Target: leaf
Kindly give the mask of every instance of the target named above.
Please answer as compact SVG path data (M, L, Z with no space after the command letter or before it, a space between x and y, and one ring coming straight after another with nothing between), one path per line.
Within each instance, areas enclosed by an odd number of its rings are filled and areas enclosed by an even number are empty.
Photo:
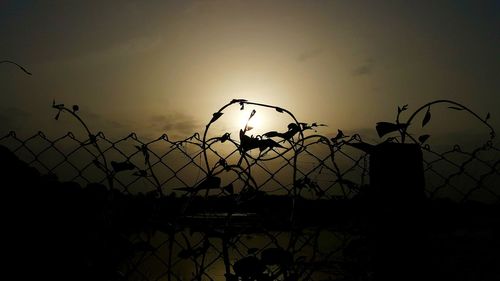
M227 168L227 161L224 159L222 158L218 161L219 165L220 165L225 168L226 166Z
M264 264L269 265L289 265L293 263L293 255L285 250L281 248L268 248L261 252L261 259Z
M223 143L229 139L230 139L230 133L228 133L226 132L220 139L221 143Z
M405 129L408 125L405 123L396 124L387 122L378 122L376 125L376 129L379 136L380 137L382 137L387 134L390 133L400 130Z
M488 112L486 116L485 121L489 120L491 117L490 113Z
M343 132L339 129L338 128L338 132L337 134L334 138L330 139L335 143L339 141L338 140L348 137L346 136L345 136Z
M195 256L196 253L194 249L190 248L186 249L184 249L179 252L177 256L182 259L187 259L191 257Z
M111 165L115 173L122 172L120 171L132 170L136 168L136 166L128 161L121 162L111 161Z
M235 103L239 103L241 104L247 101L246 99L233 99L231 102L231 104Z
M261 152L265 150L266 149L271 149L275 147L281 148L285 148L279 144L275 141L271 139L258 140L257 138L258 144L258 146Z
M462 108L453 106L449 106L448 108L460 111L465 109Z
M53 99L52 107L55 108L60 109L58 110L62 110L64 106L64 104L57 104L55 103L55 99Z
M253 109L248 120L249 120L256 114L256 110L254 109Z
M268 132L263 134L263 136L267 137L268 138L279 137L284 138L284 134L282 133L280 133L276 131L270 131Z
M145 170L139 170L133 173L133 175L140 177L147 177L148 175L147 176L147 171Z
M298 132L299 130L300 132L300 128L299 125L298 125L295 123L290 123L289 125L288 123L288 127L287 125L289 131L294 131L294 130Z
M398 114L402 113L402 112L407 110L408 106L408 104L406 104L401 107L398 106Z
M97 136L92 134L89 134L89 144L96 143L97 141Z
M249 255L256 254L254 253L258 252L259 249L257 248L250 248L247 250L247 254Z
M242 102L240 102L240 110L244 110L244 105L246 105Z
M283 113L285 111L283 109L279 107L275 107L275 110L280 113Z
M210 176L208 177L196 187L196 190L217 189L221 187L221 178L212 176Z
M72 108L73 112L77 112L79 110L79 106L77 105L73 105Z
M429 106L423 120L422 121L422 127L424 127L430 120L431 119L430 106Z
M96 159L95 158L92 162L94 165L103 170L106 170L102 163L98 160Z
M210 119L210 123L212 123L219 119L223 114L224 113L218 112L214 113L213 112L213 116L211 120Z
M222 190L230 194L231 195L235 194L234 193L234 188L232 183L229 184L221 189L224 189Z
M55 120L58 120L60 116L61 111L59 111L55 117Z
M424 135L419 136L419 137L418 139L421 144L424 144L430 136L431 135L426 134Z
M241 259L235 262L233 266L234 273L238 276L243 280L255 280L259 276L267 269L263 263L257 258L253 256L249 256Z

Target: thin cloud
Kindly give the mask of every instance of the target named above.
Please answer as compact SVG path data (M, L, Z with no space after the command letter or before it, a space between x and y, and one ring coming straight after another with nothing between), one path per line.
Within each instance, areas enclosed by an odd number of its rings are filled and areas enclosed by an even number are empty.
M194 133L200 128L200 124L191 116L186 114L177 112L178 113L172 113L165 115L155 115L150 118L150 127L155 130L167 132L165 133L170 134L180 135L186 137L190 136Z
M0 130L2 133L10 130L17 129L23 126L23 124L29 123L29 119L33 116L31 114L18 108L14 107L9 107L0 110Z
M297 61L302 62L312 59L313 59L319 56L323 53L323 50L319 48L315 48L317 49L313 49L305 51L299 54L296 59Z
M373 59L367 59L363 64L355 68L352 73L355 76L369 75L373 73L374 65L375 63Z

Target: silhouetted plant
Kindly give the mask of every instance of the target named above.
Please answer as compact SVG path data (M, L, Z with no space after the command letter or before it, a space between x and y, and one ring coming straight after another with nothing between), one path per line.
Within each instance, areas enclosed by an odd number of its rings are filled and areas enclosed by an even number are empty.
M431 119L431 107L438 104L448 104L449 109L460 111L464 111L471 115L483 124L490 129L490 139L495 138L495 132L491 125L488 122L491 116L488 112L484 119L464 105L454 101L448 100L436 100L431 102L430 102L423 105L413 112L406 122L401 122L400 119L402 113L408 110L408 105L398 106L396 119L396 123L386 122L378 122L376 126L377 134L381 137L393 132L398 132L400 135L400 142L405 143L407 137L416 143L424 144L430 136L427 134L421 135L416 139L408 132L408 128L413 124L413 121L420 112L426 110L425 114L421 122L421 126L424 127L428 124Z
M19 64L13 61L7 60L2 60L1 62L0 60L0 64L12 64L16 66L25 73L29 75L32 75L32 73L27 70L25 69L27 68L25 68Z
M130 169L130 166L125 163L121 163L113 162L111 169L108 165L108 162L105 155L102 150L98 143L97 136L103 136L102 131L95 134L90 130L88 126L80 116L78 115L79 107L78 105L72 105L71 109L67 108L64 104L58 104L53 99L52 108L57 109L57 113L54 118L55 120L59 120L61 114L65 112L69 113L73 117L75 118L84 129L88 136L88 140L80 145L82 146L89 145L93 145L97 150L99 155L94 159L93 164L100 169L105 173L109 188L113 189L114 184L113 183L114 174L121 171ZM101 159L100 161L99 156Z
M331 138L312 132L325 124L313 123L309 124L300 122L290 111L277 106L253 102L243 99L234 99L217 110L206 125L202 136L196 134L184 140L170 143L172 147L184 152L181 148L187 144L194 145L201 149L200 166L205 176L191 186L185 186L173 189L184 194L182 204L178 204L179 210L169 217L169 225L160 227L169 236L168 255L168 279L172 278L171 266L174 255L181 259L193 262L193 280L201 280L211 263L206 260L210 247L214 247L210 239L220 239L222 247L218 257L223 261L226 280L256 280L260 281L275 280L309 280L316 267L324 266L317 260L328 259L334 252L324 255L318 250L320 227L307 240L313 247L308 257L302 256L298 244L304 233L294 227L297 219L304 193L308 192L321 199L326 191L308 174L300 175L297 163L299 155L307 151L307 147L312 144L324 145L329 151L328 158L320 161L331 161L332 168L328 167L335 177L345 199L351 190L359 191L359 185L347 179L335 161L335 156L344 145L351 145L361 149L372 147L362 142L360 135L347 136L340 130ZM275 246L259 249L253 248L242 258L231 261L229 248L233 247L243 233L232 226L235 211L248 210L240 207L251 201L261 207L271 202L282 209L280 214L269 214L270 220L279 218L283 220L285 212L289 215L286 221L290 230L290 238L285 247L281 247L273 235L265 230L259 230L272 239ZM99 152L93 163L105 172L110 188L117 173L128 171L139 177L152 177L160 199L165 199L162 185L154 173L151 158L157 156L149 147L155 141L169 139L163 134L159 139L134 146L137 152L143 155L145 168L141 169L129 161L130 157L125 161L107 161L104 152L97 141L98 137L105 138L101 133L93 134L78 114L79 108L76 104L70 108L53 102L53 108L58 110L56 119L64 112L68 113L78 120L90 138L80 145L93 145ZM426 112L420 124L424 128L431 120L431 107L438 104L448 104L450 109L464 111L478 119L490 129L490 138L496 135L488 122L490 115L482 118L468 108L456 102L445 100L438 100L426 104L417 109L405 122L401 121L402 114L409 109L407 105L399 107L395 122L378 122L376 128L379 136L383 137L391 133L399 132L399 138L389 138L389 140L404 143L409 139L414 142L421 145L425 144L430 135L413 136L409 131L409 127L414 124L419 113ZM260 162L284 158L292 168L292 189L288 190L287 201L281 201L274 198L267 200L265 194L251 170ZM198 243L191 243L187 234L179 229L180 217L187 216L205 211L214 212L219 209L213 207L219 203L225 205L222 227L216 229L206 226L191 231L204 232L203 240ZM249 106L256 108L251 111L246 122L234 139L228 131L214 137L209 137L209 129L225 114L225 110L231 106L238 106L241 110ZM261 108L273 110L277 114L287 114L293 121L281 130L273 130L257 135L251 135L253 129L249 124ZM215 149L215 145L221 143L234 146L237 159L226 157ZM237 193L233 185L236 180L227 184L223 183L222 173L234 173L243 184L243 188ZM176 232L184 238L186 246L174 254L175 239ZM218 195L209 197L214 191L219 191ZM315 202L319 210L323 210L319 202ZM306 269L305 264L310 264L313 269ZM162 201L172 204L176 200ZM230 198L218 201L213 198ZM135 134L131 134L133 139L137 140ZM213 159L208 155L213 152ZM213 200L210 204L205 202Z

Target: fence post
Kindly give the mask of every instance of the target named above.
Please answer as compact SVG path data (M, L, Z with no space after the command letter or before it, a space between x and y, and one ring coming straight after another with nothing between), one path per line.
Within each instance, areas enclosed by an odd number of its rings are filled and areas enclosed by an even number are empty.
M422 151L418 144L406 144L385 142L374 147L370 153L370 184L374 192L373 202L375 221L372 237L375 243L374 272L376 280L424 280L426 270L423 246L424 246L423 207L425 196L424 190L425 184L423 169Z

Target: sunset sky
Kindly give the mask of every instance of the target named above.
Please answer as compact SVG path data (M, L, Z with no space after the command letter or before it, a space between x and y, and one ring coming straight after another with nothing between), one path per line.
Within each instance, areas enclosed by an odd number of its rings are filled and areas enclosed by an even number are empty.
M123 136L133 131L147 138L157 137L164 133L182 138L202 130L215 111L234 97L277 105L291 110L301 121L327 123L329 127L320 129L327 135L339 129L366 132L379 121L394 121L397 105L409 104L410 110L435 99L452 99L468 106L482 116L491 111L491 124L500 129L500 1L347 1L38 1L0 1L0 60L13 60L26 67L34 75L28 76L11 64L0 64L0 133L15 130L28 135L41 130L55 134L62 131L77 130L74 122L55 121L51 101L80 105L81 115L93 129ZM432 111L438 130L456 134L471 134L477 124L448 111L445 106ZM257 112L264 126L272 127L275 112ZM239 117L221 119L224 128L237 126Z

